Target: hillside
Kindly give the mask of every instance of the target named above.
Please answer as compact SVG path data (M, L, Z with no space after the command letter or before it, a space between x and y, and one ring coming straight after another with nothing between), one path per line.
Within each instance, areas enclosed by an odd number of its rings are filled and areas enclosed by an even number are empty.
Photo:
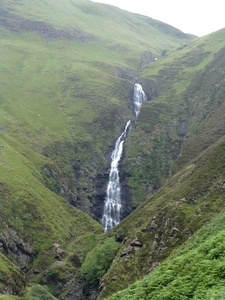
M147 94L153 88L155 93L152 100L143 104L141 111L132 129L126 142L126 156L123 162L122 171L132 194L133 199L139 207L107 235L115 238L120 244L120 248L107 272L100 280L100 300L109 295L128 286L153 270L177 248L193 235L208 221L224 209L223 197L224 157L224 120L223 116L224 108L224 38L225 30L221 30L215 33L192 42L168 55L158 61L143 68L139 80ZM127 290L117 296L126 299L132 299L133 287L131 293ZM147 298L151 296L144 290L141 282L139 292L145 293ZM148 193L149 197L144 203L140 205ZM210 293L210 287L206 286L205 291ZM88 275L83 274L86 279Z
M106 184L108 177L109 158L114 142L127 120L133 117L132 99L133 95L133 86L145 66L177 48L182 47L195 38L159 21L126 12L106 5L102 5L83 0L32 1L20 0L16 1L0 0L0 36L1 40L0 61L0 191L1 219L0 244L2 254L18 267L1 273L0 281L2 289L7 289L12 293L19 295L25 292L24 275L26 283L47 285L51 292L62 300L67 289L61 290L77 272L88 253L103 236L102 226L97 222L101 219ZM40 296L47 291L36 285L26 289L25 298ZM125 216L134 209L131 198L124 201L129 204L122 214ZM21 282L16 283L9 279L12 272L12 278L19 276ZM151 99L154 95L149 90L147 98Z
M224 212L219 214L209 222L197 233L195 237L190 239L187 244L174 253L169 260L163 263L154 271L145 277L140 281L132 285L127 289L107 298L111 300L122 299L122 300L129 299L137 300L142 299L198 299L224 299L225 294L224 283Z
M223 116L224 106L223 100L224 86L224 73L223 68L224 62L224 29L192 42L185 47L179 49L142 69L141 74L138 80L142 85L147 94L153 89L155 95L153 101L145 103L130 135L127 142L126 153L126 158L124 162L124 171L127 175L128 184L131 188L137 204L142 202L145 198L162 185L170 174L177 171L216 141L224 134L224 120Z
M0 0L0 70L0 251L0 292L6 290L17 297L9 299L61 299L65 300L102 299L194 299L216 297L223 298L223 235L224 203L224 151L225 29L201 38L188 35L168 25L150 18L126 12L117 8L84 0L16 0ZM122 189L122 222L108 233L104 233L100 221L102 216L110 165L110 158L115 142L130 118L133 123L124 145L125 149L119 169ZM133 89L135 82L141 84L149 101L143 103L139 116L135 118L133 108ZM185 288L181 290L181 281Z
M161 263L164 259L169 258L175 249L189 239L208 221L219 213L224 210L224 191L223 187L224 179L224 139L222 139L203 154L198 157L170 179L165 185L148 200L139 206L137 210L120 223L119 227L114 229L109 234L118 238L118 233L123 242L112 265L102 280L102 295L104 300L106 295L126 287L138 279L149 273ZM209 233L213 236L214 232Z
M132 117L132 106L129 98L132 94L133 86L140 68L165 52L184 44L193 39L176 29L154 20L124 12L118 9L86 1L57 1L57 5L40 1L21 1L13 2L1 0L1 47L4 58L1 62L1 67L4 72L1 77L2 95L1 116L1 125L3 138L9 135L37 153L49 158L56 163L57 168L46 167L42 168L46 186L61 196L65 197L74 205L96 219L101 219L99 214L104 196L100 188L106 181L105 173L108 168L107 154L111 153L111 148L115 139L121 131L126 120Z

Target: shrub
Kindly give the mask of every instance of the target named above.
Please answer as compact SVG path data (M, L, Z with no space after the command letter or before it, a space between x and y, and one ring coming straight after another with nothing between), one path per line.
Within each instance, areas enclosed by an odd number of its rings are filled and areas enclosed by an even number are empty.
M117 252L120 247L120 243L116 242L114 237L110 237L105 240L103 244L100 244L95 247L87 256L80 270L79 271L79 276L85 278L89 284L93 285L94 286L98 286L100 279L108 270Z
M38 285L35 285L30 288L29 288L25 298L27 300L52 300L56 299L56 298L52 296L46 287Z

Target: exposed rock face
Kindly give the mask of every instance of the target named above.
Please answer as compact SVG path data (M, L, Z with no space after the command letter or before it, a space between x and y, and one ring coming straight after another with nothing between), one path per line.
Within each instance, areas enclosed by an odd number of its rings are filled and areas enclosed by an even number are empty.
M102 173L97 175L95 184L95 204L92 208L92 212L94 215L96 220L101 221L104 206L104 202L106 198L106 193L107 185L109 178L109 170L106 170L106 171ZM131 194L129 189L125 181L126 179L125 174L121 168L120 166L119 170L120 174L121 197L122 208L121 209L121 220L123 219L132 212L135 208L132 204L131 199ZM120 160L123 160L123 156L122 159Z
M94 158L88 162L81 159L70 160L71 172L65 175L61 173L57 166L51 164L45 165L42 172L45 185L54 192L67 199L70 204L87 213L94 219L101 222L106 194L107 185L109 177L109 171L112 149L111 147L102 159ZM134 210L131 200L131 194L127 185L126 184L126 175L120 167L121 199L122 204L121 219L125 218L128 215ZM46 148L43 154L48 157L52 157L52 155L61 153L63 145L57 144L59 145L54 145L50 148ZM121 163L125 155L125 153L119 162Z
M62 249L61 245L57 243L54 243L53 246L53 250L52 248L54 255L55 259L56 257L60 262L64 257L65 259L66 253L64 250L65 249Z
M99 219L99 216L96 210L95 203L96 187L95 187L97 175L97 167L94 163L87 165L89 166L84 166L84 162L79 160L75 160L77 161L72 162L73 173L74 173L76 180L76 198L71 199L70 197L69 201L70 203L81 210L86 212L93 218L97 220Z
M6 256L12 256L14 259L15 264L16 264L24 271L26 271L26 265L31 262L36 255L37 254L32 248L30 244L26 242L21 238L17 235L16 231L8 227L5 223L0 233L0 251Z
M154 62L154 61L158 59L151 53L152 52L147 51L143 53L141 59L140 63L139 64L140 67L143 67L150 63Z
M143 243L137 238L139 237L135 237L130 243L128 247L127 246L121 254L120 257L126 256L133 253L143 247Z
M180 221L174 216L174 212L168 212L162 211L151 218L145 227L142 228L142 232L135 236L123 239L123 245L112 265L110 271L102 278L101 285L101 290L99 299L104 299L107 295L109 287L110 285L110 291L117 291L117 287L121 285L122 278L118 272L118 268L125 269L124 273L128 284L134 283L134 279L128 274L132 273L138 279L152 271L155 267L159 265L162 260L167 257L171 250L170 248L171 244L180 243L183 237L182 229L179 229L181 225ZM137 274L135 273L138 268Z
M98 292L96 292L96 290L88 286L86 282L82 279L79 279L76 275L70 282L65 285L63 289L66 291L65 294L64 300L88 300L86 299L92 300L96 300L98 296Z

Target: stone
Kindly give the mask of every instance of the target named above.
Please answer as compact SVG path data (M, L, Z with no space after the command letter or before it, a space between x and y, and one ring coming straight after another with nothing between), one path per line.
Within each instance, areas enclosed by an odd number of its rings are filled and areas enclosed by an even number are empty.
M158 228L158 226L153 220L150 225L150 229L152 230L153 228L153 230Z
M131 246L141 248L143 245L143 243L138 240L138 237L136 237L130 244Z
M175 236L176 234L177 233L181 231L175 227L173 227L170 232L169 235L170 236Z

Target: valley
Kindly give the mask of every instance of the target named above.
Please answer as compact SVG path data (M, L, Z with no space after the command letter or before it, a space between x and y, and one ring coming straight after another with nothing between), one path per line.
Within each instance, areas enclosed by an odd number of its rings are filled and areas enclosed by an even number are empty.
M91 299L223 299L223 268L224 168L224 156L225 30L221 30L201 38L185 34L179 30L159 21L86 0L64 0L50 1L20 0L14 1L0 0L0 71L0 291L7 290L11 294L0 298L25 300L40 299L78 300ZM109 220L105 206L111 165L111 156L118 139L124 147L115 172L119 174L119 218L111 225L102 225L104 213ZM134 104L135 95L134 86L142 87L145 95L140 111ZM128 131L124 129L129 119L132 124Z

